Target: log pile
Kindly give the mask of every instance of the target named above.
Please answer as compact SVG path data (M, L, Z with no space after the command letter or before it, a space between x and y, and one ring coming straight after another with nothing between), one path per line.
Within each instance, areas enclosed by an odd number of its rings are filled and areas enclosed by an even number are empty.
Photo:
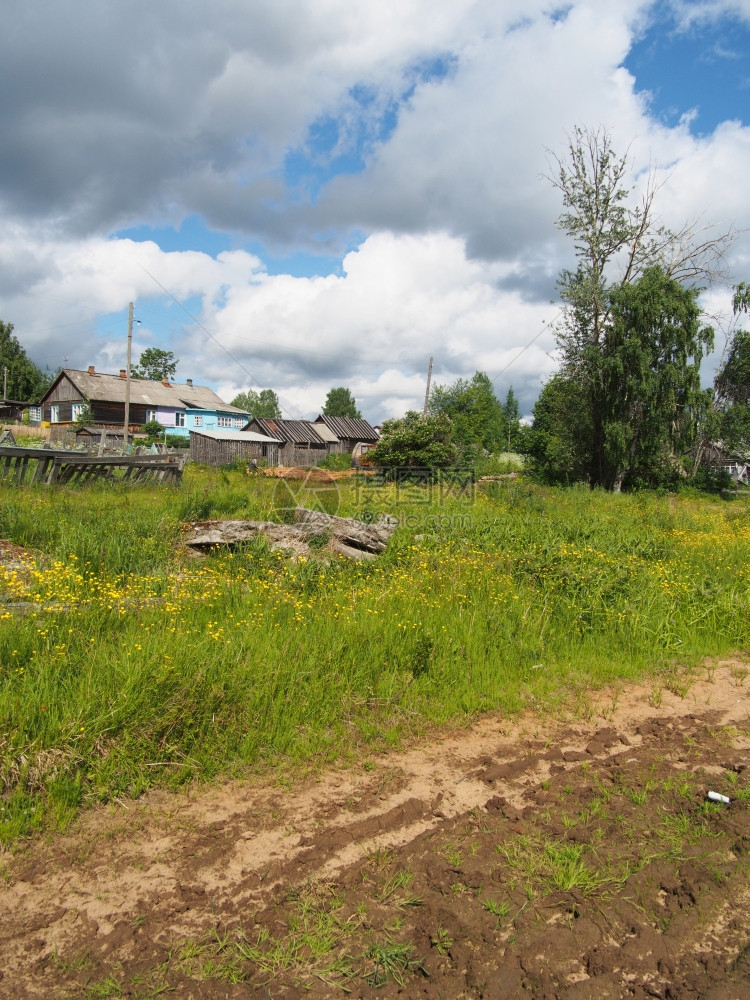
M219 520L196 522L185 525L183 531L183 543L194 550L206 551L216 547L234 547L248 542L261 535L267 539L271 548L287 550L295 556L309 556L312 551L310 543L318 550L336 554L352 559L374 559L385 550L389 540L398 525L397 519L383 514L376 523L370 524L351 518L344 518L303 508L296 508L293 513L294 524L279 524L267 521Z

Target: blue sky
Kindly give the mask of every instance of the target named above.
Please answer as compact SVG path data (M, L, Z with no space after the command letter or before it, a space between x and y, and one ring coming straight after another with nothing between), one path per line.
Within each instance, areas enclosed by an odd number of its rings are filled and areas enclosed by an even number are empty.
M0 73L6 98L0 112L0 313L38 363L117 371L124 362L127 303L136 303L135 357L147 345L172 350L179 359L178 377L202 380L229 398L242 388L274 387L290 416L314 416L334 383L349 386L373 422L422 404L428 358L435 358L435 379L445 384L481 369L494 377L501 398L512 384L526 414L555 365L556 276L572 262L572 249L554 223L563 206L545 175L575 126L608 129L616 150L629 153L635 194L650 169L658 182L658 217L675 230L692 220L750 230L750 0L573 1L556 7L539 0L404 0L396 7L376 6L365 0L332 0L325 10L313 0L297 0L293 9L273 0L219 0L211 10L188 10L178 1L115 0L101 9L73 0L63 9L29 0L15 10L14 31L0 38ZM750 239L742 233L728 257L726 278L703 295L723 344L731 281L750 277Z
M750 118L750 24L735 16L725 15L710 22L682 28L668 5L658 5L647 31L630 49L624 65L636 78L636 90L648 92L651 113L668 126L677 125L683 116L689 116L691 131L697 135L709 134L724 121L734 118L747 126Z

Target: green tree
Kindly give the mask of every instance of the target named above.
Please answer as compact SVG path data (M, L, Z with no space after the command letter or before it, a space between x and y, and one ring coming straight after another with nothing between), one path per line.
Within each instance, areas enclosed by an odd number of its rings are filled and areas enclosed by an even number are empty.
M253 417L266 418L281 418L281 410L277 394L271 388L265 388L258 392L251 389L238 393L231 402L231 405L242 409Z
M0 321L0 380L3 380L5 387L5 398L25 402L37 402L47 389L51 381L51 377L29 359L24 349L13 334L13 324Z
M586 480L590 458L590 427L586 396L580 383L557 373L546 383L534 407L532 425L520 439L522 450L532 461L533 467L546 481L570 484ZM570 413L577 413L579 418L574 421L570 419Z
M437 414L425 417L416 411L408 411L404 418L387 420L383 423L379 444L368 454L368 458L378 465L405 467L445 468L456 460L457 452L452 440L452 421L444 414Z
M521 434L521 425L520 420L521 414L519 404L511 384L508 390L505 402L502 408L506 424L507 446L508 451L517 450L520 444Z
M586 477L592 487L619 488L622 482L669 441L676 447L690 436L688 424L695 426L699 411L705 408L705 397L698 399L694 390L697 367L711 332L699 328L694 293L682 289L687 298L679 296L680 283L714 280L722 272L724 255L736 236L732 231L713 237L688 225L676 233L656 223L654 212L655 185L650 177L639 205L631 207L631 192L625 185L627 158L614 153L607 131L576 129L570 139L565 159L555 157L556 173L548 179L562 192L564 209L556 224L572 239L577 259L576 269L562 271L558 284L564 304L564 317L557 331L562 378L579 385L578 407L561 416L571 426L560 435L578 438L577 456L585 439L589 441ZM643 367L649 357L656 365L667 365L673 383L671 393ZM652 394L657 381L665 399ZM621 380L627 385L628 399L624 400ZM627 292L632 288L640 288L631 299ZM631 335L636 337L631 346L625 342ZM654 322L666 324L660 332ZM672 434L671 424L680 430Z
M675 477L675 455L682 455L696 440L698 429L710 408L710 394L700 389L700 360L713 343L713 330L701 325L697 291L685 288L656 267L647 270L640 280L610 289L606 335L598 345L584 344L579 364L584 377L574 379L564 370L546 385L534 409L534 421L527 448L536 466L548 479L569 481L589 478L591 484L615 490L632 483L655 484Z
M667 277L660 267L649 268L637 282L617 286L611 293L611 323L601 350L593 360L599 371L599 383L593 395L604 443L601 453L592 457L596 463L599 484L618 490L626 480L656 483L674 471L674 456L682 456L696 441L698 428L711 404L711 395L700 388L700 363L705 351L713 347L713 329L702 325L697 290L688 288Z
M454 440L462 449L466 458L469 451L483 448L493 453L506 447L507 425L503 410L496 396L490 378L484 372L476 372L471 380L459 379L451 386L436 385L432 390L428 403L429 413L433 415L443 414L451 419Z
M734 287L733 306L735 314L741 312L750 313L750 283L746 282L741 282Z
M142 426L142 430L147 436L147 443L150 444L157 440L162 440L165 428L155 419L147 422Z
M146 349L141 353L138 365L132 367L131 374L134 378L144 379L154 381L173 380L179 362L174 356L173 352L152 347Z
M356 401L348 388L342 387L335 387L328 392L324 406L322 411L323 415L335 417L345 417L361 419L361 414L356 405Z
M741 452L750 452L750 332L742 329L735 329L728 350L715 378L716 406L720 422L718 432L727 450ZM734 313L745 312L750 313L750 285L744 282L734 287Z

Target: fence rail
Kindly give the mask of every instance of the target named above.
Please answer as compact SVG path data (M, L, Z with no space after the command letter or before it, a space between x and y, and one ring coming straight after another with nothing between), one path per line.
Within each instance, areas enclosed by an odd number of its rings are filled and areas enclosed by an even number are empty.
M0 446L0 479L22 484L41 483L46 485L61 484L77 485L99 479L132 483L159 482L175 484L181 480L186 457L175 455L99 456L77 454L58 450Z

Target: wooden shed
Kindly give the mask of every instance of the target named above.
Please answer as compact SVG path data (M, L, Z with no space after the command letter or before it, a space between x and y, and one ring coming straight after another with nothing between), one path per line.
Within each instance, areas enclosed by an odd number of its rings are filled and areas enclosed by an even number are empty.
M379 440L379 433L365 420L360 418L334 417L321 414L314 423L318 433L329 442L329 451L339 453L352 453L355 446L360 443L375 446Z
M198 463L212 466L227 465L237 460L248 461L267 461L270 466L278 465L278 455L279 447L282 443L279 439L251 431L238 431L190 430L190 459Z
M314 424L308 421L255 417L244 427L244 432L253 432L279 440L278 453L278 461L272 464L287 466L310 467L315 466L326 457L330 450L328 444L317 432Z

